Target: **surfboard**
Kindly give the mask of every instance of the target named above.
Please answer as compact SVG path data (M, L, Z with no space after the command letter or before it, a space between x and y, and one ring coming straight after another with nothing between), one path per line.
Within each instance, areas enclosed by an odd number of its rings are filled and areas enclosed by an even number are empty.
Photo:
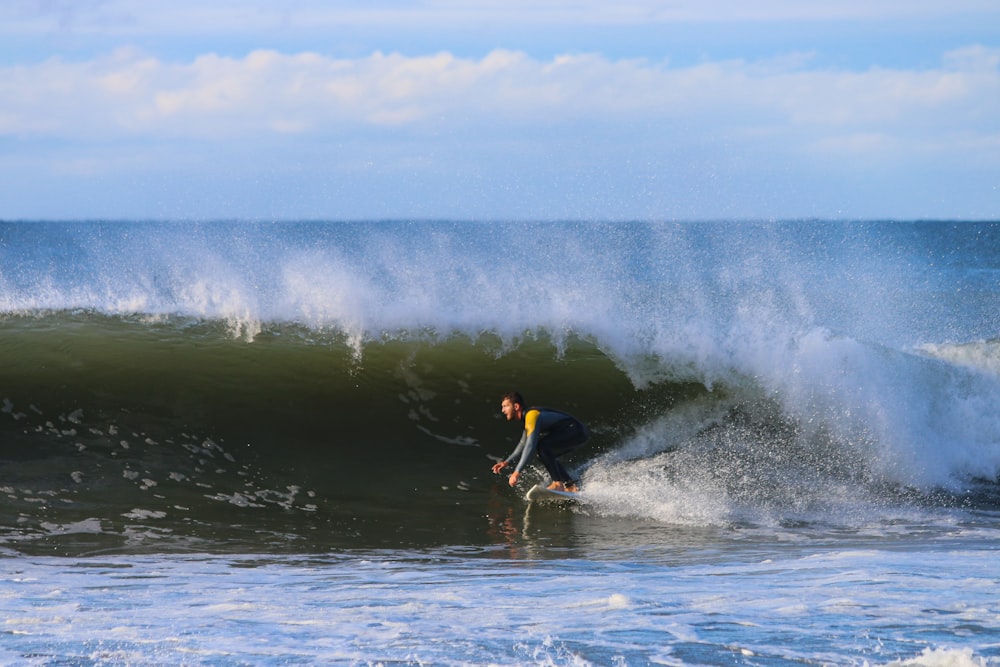
M526 492L525 498L530 501L576 501L580 500L580 492L571 492L547 489L545 485L541 484L537 484Z

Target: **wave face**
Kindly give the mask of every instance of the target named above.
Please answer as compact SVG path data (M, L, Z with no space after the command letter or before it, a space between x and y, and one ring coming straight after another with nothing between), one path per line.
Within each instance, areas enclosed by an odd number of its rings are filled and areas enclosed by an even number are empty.
M505 456L519 435L498 413L499 395L518 388L530 401L567 409L591 425L593 441L576 460L598 514L671 525L754 525L796 522L857 526L896 519L899 512L996 505L1000 452L1000 225L983 223L538 224L421 222L262 224L27 223L0 224L0 437L2 441L0 540L13 549L302 548L490 541L492 507L521 501L488 472L492 457Z

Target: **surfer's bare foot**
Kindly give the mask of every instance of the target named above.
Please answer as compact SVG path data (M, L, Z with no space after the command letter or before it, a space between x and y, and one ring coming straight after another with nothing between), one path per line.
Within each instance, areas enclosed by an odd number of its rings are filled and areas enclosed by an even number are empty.
M575 493L579 492L579 488L577 484L573 482L564 485L564 490L567 492Z
M554 481L547 487L548 490L561 491L565 491L566 489L564 482Z

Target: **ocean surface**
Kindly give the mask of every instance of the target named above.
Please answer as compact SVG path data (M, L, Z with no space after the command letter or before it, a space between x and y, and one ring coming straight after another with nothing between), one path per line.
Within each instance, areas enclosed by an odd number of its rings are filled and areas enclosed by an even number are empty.
M0 222L0 665L923 665L932 667L1000 665L1000 222L482 223L403 221L359 223ZM593 439L567 462L583 476L582 501L529 505L523 495L544 473L531 468L516 489L489 471L521 435L499 412L500 396L520 390L529 403L564 409L589 424Z

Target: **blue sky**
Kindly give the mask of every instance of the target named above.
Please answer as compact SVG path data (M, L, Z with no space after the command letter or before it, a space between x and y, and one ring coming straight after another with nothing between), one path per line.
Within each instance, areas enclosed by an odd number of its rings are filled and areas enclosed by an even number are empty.
M993 0L759 0L629 0L383 1L6 0L0 7L0 219L381 219L385 218L687 220L786 218L1000 219L1000 4Z

